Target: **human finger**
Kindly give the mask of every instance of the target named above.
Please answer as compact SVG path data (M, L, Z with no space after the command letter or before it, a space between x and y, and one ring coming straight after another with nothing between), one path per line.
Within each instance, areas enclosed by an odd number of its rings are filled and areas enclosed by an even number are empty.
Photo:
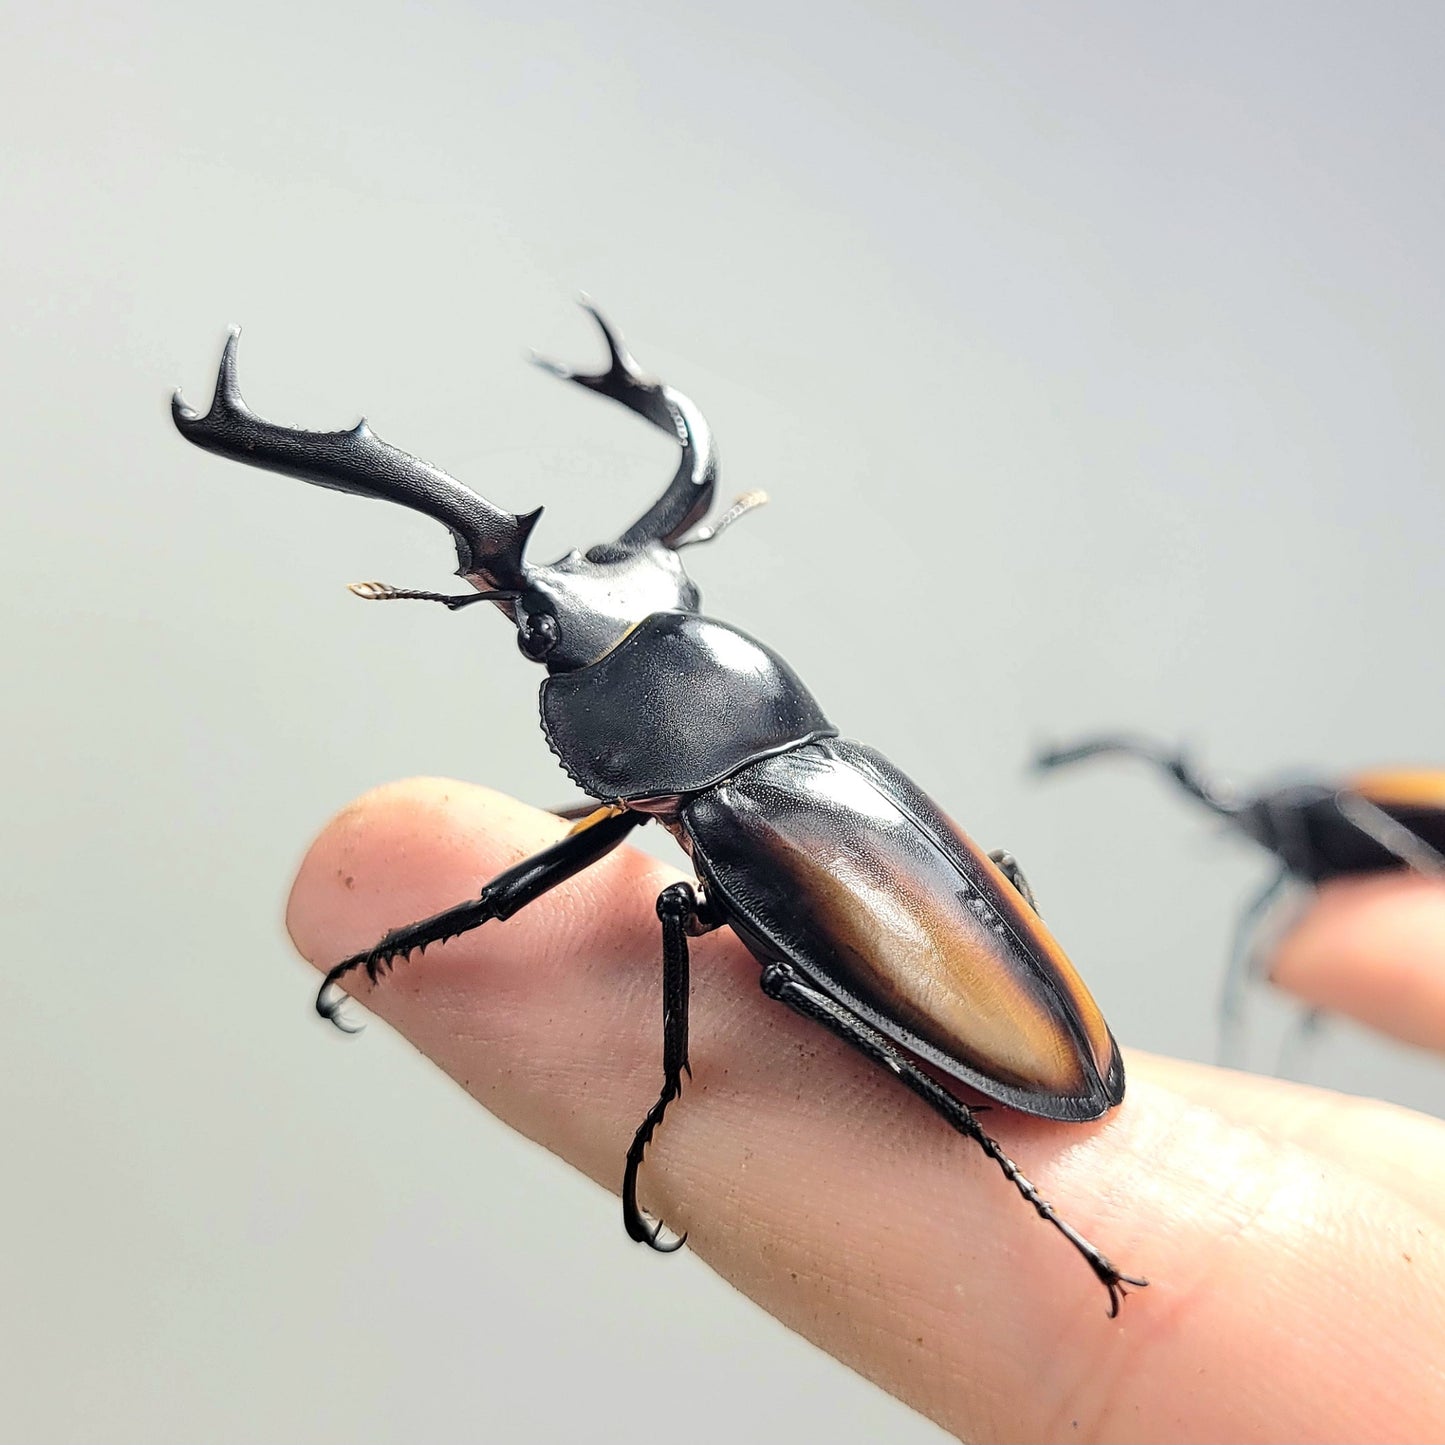
M1153 1283L1109 1322L1096 1280L979 1155L889 1079L819 1030L768 1002L757 989L757 963L723 930L694 942L693 1082L664 1125L644 1169L644 1200L719 1271L782 1320L956 1432L974 1439L1433 1439L1445 1420L1445 1384L1432 1362L1445 1355L1445 1250L1439 1213L1301 1131L1285 1140L1260 1130L1246 1093L1223 1091L1220 1107L1137 1064L1125 1105L1096 1126L1058 1126L996 1109L987 1123L1072 1224ZM622 1152L659 1086L658 927L652 901L677 873L632 849L622 849L504 924L490 924L406 964L367 994L365 1001L500 1116L612 1188L620 1183ZM498 795L459 784L428 782L383 789L345 811L315 843L294 889L289 922L301 952L324 967L384 932L472 895L485 878L553 839L565 825Z
M1445 1052L1445 882L1399 873L1336 880L1322 887L1308 909L1275 947L1269 975L1275 984L1313 1006L1350 1017L1408 1043Z

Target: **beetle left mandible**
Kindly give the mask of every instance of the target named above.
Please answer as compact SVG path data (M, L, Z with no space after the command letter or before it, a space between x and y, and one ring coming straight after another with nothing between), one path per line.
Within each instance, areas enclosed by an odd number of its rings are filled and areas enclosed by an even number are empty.
M615 540L540 566L523 556L536 516L503 513L453 477L382 442L362 422L349 431L316 433L273 426L246 409L236 384L236 332L227 340L211 410L202 417L174 398L174 421L186 439L213 452L334 489L401 503L446 524L457 546L458 572L476 591L455 596L363 583L352 589L369 600L430 599L454 610L488 600L515 626L521 651L548 668L540 695L544 735L566 772L598 805L563 840L489 882L476 898L396 931L329 970L317 1000L319 1012L342 1027L340 982L358 970L374 981L412 952L513 913L610 852L639 824L659 820L690 856L699 886L673 885L659 900L663 958L663 1087L627 1152L622 1191L627 1233L661 1250L681 1244L639 1207L636 1182L646 1147L688 1072L689 936L729 926L759 960L766 994L825 1027L903 1083L993 1159L1029 1203L1075 1247L1107 1289L1113 1316L1127 1284L1141 1286L1062 1220L981 1126L974 1112L919 1065L919 1059L1003 1105L1065 1123L1097 1119L1124 1097L1124 1062L1096 1003L1038 916L1022 873L1008 855L984 853L919 789L875 750L841 738L801 680L778 654L733 626L701 615L698 590L681 565L680 550L714 538L760 497L749 495L711 527L702 526L716 486L716 455L708 425L689 398L643 374L604 319L585 301L608 347L608 366L594 375L547 368L634 411L680 443L679 468L660 498Z

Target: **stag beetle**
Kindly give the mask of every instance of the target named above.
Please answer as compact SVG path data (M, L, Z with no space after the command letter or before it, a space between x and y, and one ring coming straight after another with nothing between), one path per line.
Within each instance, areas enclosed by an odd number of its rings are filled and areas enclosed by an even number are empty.
M1289 881L1315 886L1336 878L1405 869L1445 879L1445 771L1382 769L1333 782L1295 781L1249 798L1200 774L1184 755L1133 737L1107 736L1041 752L1034 763L1043 772L1105 754L1121 754L1144 759L1163 770L1188 794L1276 857L1279 870L1240 914L1220 1000L1220 1061L1237 1066L1242 1061L1245 991L1251 976L1258 971L1251 959L1253 929ZM1306 1013L1302 1027L1307 1033L1318 1024L1318 1010Z
M1108 1290L1112 1317L1131 1279L1057 1215L964 1103L920 1066L919 1059L995 1101L1026 1113L1063 1122L1094 1121L1123 1099L1123 1059L1098 1007L1035 911L1027 882L1009 854L981 852L925 794L875 750L843 739L783 658L739 629L705 616L678 554L719 534L761 497L749 494L710 527L702 524L714 494L718 461L708 425L689 398L642 373L606 320L584 299L608 349L607 366L589 375L534 357L545 368L628 408L679 442L680 464L662 496L616 540L541 566L524 560L524 547L541 511L516 516L499 510L453 477L382 442L363 421L349 431L322 433L279 427L250 412L237 389L237 330L226 341L211 409L201 417L174 395L173 420L186 440L220 455L337 490L403 504L447 525L457 548L457 573L477 591L459 597L365 582L351 589L366 600L433 600L453 610L492 601L515 627L521 652L548 669L540 691L543 733L566 773L594 801L562 840L492 879L475 898L394 932L329 969L316 1001L320 1014L343 1029L341 980L359 970L375 981L412 952L512 914L612 851L636 826L657 819L691 857L697 884L675 883L661 893L664 1084L626 1154L622 1192L626 1232L664 1253L684 1242L638 1205L637 1176L646 1148L688 1074L689 939L726 925L759 960L763 992L826 1028L897 1078L995 1162L1027 1202L1074 1246Z

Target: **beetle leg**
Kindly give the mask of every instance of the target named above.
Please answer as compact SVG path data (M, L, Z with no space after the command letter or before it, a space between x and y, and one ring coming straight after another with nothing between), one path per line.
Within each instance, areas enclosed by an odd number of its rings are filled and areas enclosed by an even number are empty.
M571 822L583 820L592 815L600 805L595 799L588 799L582 802L554 807L548 809L553 815Z
M1060 1232L1083 1257L1110 1295L1110 1318L1116 1316L1127 1285L1145 1287L1148 1280L1123 1275L1103 1253L1058 1216L1057 1212L976 1120L974 1111L954 1096L873 1027L803 979L790 964L773 962L762 970L761 985L766 994L824 1026L875 1063L889 1070L958 1132L973 1140L996 1164L1038 1215Z
M1406 825L1360 794L1345 790L1336 794L1333 801L1337 810L1347 821L1407 867L1425 876L1445 876L1445 857Z
M1035 913L1039 911L1035 896L1021 866L1011 853L1003 849L993 849L988 855Z
M319 1014L344 1032L359 1033L361 1026L348 1023L339 1011L344 997L338 983L352 971L362 968L373 983L398 960L495 919L505 920L544 893L594 863L617 846L631 829L646 821L646 814L598 809L590 825L576 827L554 845L508 869L486 885L479 896L412 925L389 932L371 948L347 958L329 970L318 993L315 1006Z
M1252 943L1255 926L1283 888L1290 876L1289 868L1281 869L1262 891L1244 909L1237 924L1220 996L1218 1061L1222 1066L1236 1068L1243 1067L1246 1041L1244 1035L1246 993L1250 981L1257 971L1254 965Z
M1301 1010L1288 1026L1280 1046L1275 1072L1276 1076L1282 1078L1297 1078L1311 1046L1322 1030L1325 1018L1325 1011L1314 1006Z
M671 884L658 898L657 910L663 929L663 985L664 1081L658 1099L639 1126L626 1155L622 1193L624 1225L629 1237L666 1254L680 1248L687 1238L666 1233L663 1224L646 1213L637 1202L637 1176L647 1148L670 1103L681 1094L683 1072L692 1077L688 1055L689 959L688 938L719 926L688 883Z

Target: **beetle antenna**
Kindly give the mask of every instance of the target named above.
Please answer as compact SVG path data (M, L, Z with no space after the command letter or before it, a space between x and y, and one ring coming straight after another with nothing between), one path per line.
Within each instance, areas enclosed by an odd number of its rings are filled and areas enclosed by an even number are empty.
M494 590L458 595L446 595L428 591L411 589L399 589L380 582L369 581L348 584L348 591L365 600L423 600L441 603L453 611L477 602L490 601L515 601L521 594L516 590Z
M1210 782L1198 774L1182 752L1173 752L1157 744L1138 739L1108 736L1088 740L1069 747L1042 750L1034 757L1033 766L1036 771L1047 771L1104 754L1121 754L1140 758L1157 766L1170 776L1188 793L1220 816L1232 820L1239 811L1240 804L1227 790Z
M761 490L752 490L739 496L730 508L712 525L699 528L690 535L673 544L673 551L715 540L728 528L746 514L767 503L769 499L767 493Z

